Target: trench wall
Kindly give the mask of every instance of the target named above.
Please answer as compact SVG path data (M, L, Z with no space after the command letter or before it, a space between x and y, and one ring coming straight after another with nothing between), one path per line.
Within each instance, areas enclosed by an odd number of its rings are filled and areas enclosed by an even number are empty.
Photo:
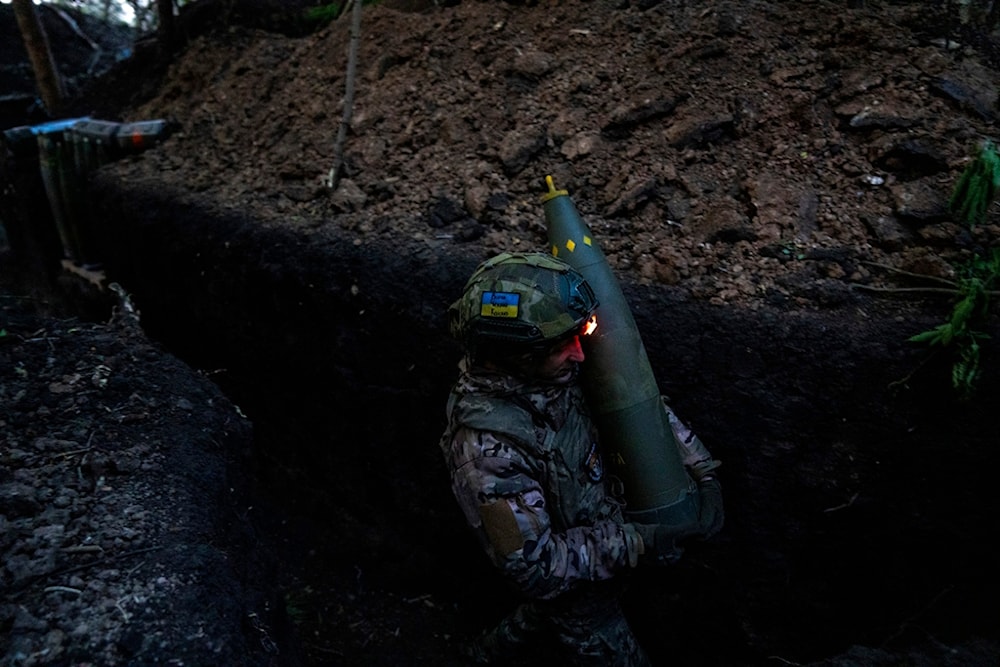
M946 303L915 310L896 302L857 296L836 310L715 308L668 287L624 285L663 392L723 463L728 526L716 541L697 550L677 573L660 575L637 595L648 633L667 622L703 647L740 646L739 650L816 659L853 645L925 640L924 632L945 643L997 637L999 581L985 547L999 518L992 481L1000 435L995 415L999 374L996 355L988 355L978 398L958 403L947 389L948 366L903 343L906 336L938 325L949 310ZM332 560L345 566L362 561L382 584L404 591L433 591L471 609L483 606L482 588L501 594L453 504L437 446L446 394L456 374L458 351L446 334L445 311L480 258L475 248L402 239L357 243L331 223L295 233L182 193L163 192L153 183L123 184L99 175L92 191L106 271L133 295L147 332L197 368L206 370L255 423L259 487L289 513L325 527Z

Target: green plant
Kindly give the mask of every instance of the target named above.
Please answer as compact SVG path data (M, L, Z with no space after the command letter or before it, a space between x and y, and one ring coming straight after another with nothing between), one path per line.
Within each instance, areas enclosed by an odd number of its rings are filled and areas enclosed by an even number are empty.
M955 281L935 279L948 287L942 288L929 288L930 291L954 293L958 296L948 320L934 328L911 336L907 341L952 349L954 356L951 377L952 385L965 399L971 396L980 373L981 342L990 337L983 329L988 316L990 297L998 293L993 290L1000 274L1000 249L994 248L989 254L976 254L960 271L960 277ZM958 221L971 229L984 220L1000 186L1000 157L993 142L987 139L981 145L978 153L962 173L948 201L948 209L957 216Z
M963 276L955 283L958 299L947 322L910 337L907 341L954 349L955 359L952 368L952 386L966 399L973 394L980 371L980 342L990 337L981 327L986 323L991 295L1000 274L1000 249L996 249L987 257L979 256L970 261L963 271Z
M960 222L971 228L982 221L985 217L988 209L994 200L997 189L1000 185L1000 158L992 141L988 140L981 145L978 155L966 167L956 184L948 203L949 210L958 217Z
M323 27L339 18L343 13L351 4L351 0L345 0L345 2L336 2L320 5L306 9L303 16L306 22L315 29ZM371 6L377 4L377 0L362 0L362 6Z
M308 8L305 13L305 17L306 21L317 26L323 26L331 22L339 17L344 7L344 3L337 2Z

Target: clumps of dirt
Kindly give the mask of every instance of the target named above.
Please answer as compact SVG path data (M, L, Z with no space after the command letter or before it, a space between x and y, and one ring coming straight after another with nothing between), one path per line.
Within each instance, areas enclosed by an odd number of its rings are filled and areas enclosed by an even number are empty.
M106 166L109 178L155 186L192 210L219 211L293 232L306 242L333 229L367 245L430 258L443 246L476 259L504 249L544 249L546 243L539 199L546 174L570 192L617 272L628 282L672 286L694 299L743 307L844 305L854 285L889 286L909 272L947 278L964 259L997 241L996 216L971 230L955 224L944 206L950 186L979 142L994 130L998 76L969 45L952 50L929 3L865 3L860 10L823 2L567 2L530 6L483 0L407 14L387 6L365 7L360 48L360 72L343 181L334 193L324 186L343 103L349 34L346 20L302 39L237 26L196 40L172 63L151 99L123 111L123 121L167 117L181 129L158 149ZM20 312L4 293L0 342L0 514L4 515L1 627L7 661L183 662L198 664L267 664L285 632L280 614L295 598L272 601L256 588L276 578L246 555L253 544L231 467L249 439L243 419L204 379L138 336L125 312L108 329L75 320L36 320ZM356 650L372 665L373 644L383 639L394 665L414 655L452 652L455 611L429 598L378 598L348 577L320 610L352 633L307 650L336 661ZM860 648L841 663L897 664L904 657ZM215 228L207 214L197 231L213 239L255 235ZM959 648L934 646L935 657L978 664ZM248 248L247 262L267 260L269 248ZM822 469L823 484L839 481Z
M229 475L239 468L250 439L250 424L212 383L145 339L134 314L121 309L109 325L33 315L23 291L0 289L0 552L0 652L4 664L24 666L62 664L261 664L267 656L256 635L272 622L255 584L247 579L258 557L247 553L247 535L237 519L239 483ZM259 618L260 630L243 631L250 618Z
M837 306L846 302L854 285L897 286L907 272L949 277L979 250L998 243L997 215L970 230L956 223L945 206L953 184L980 143L994 131L1000 76L988 63L989 35L954 48L938 10L926 3L865 3L861 9L821 2L627 3L570 1L526 6L497 2L468 2L412 14L377 5L364 10L359 48L359 68L343 178L335 193L325 187L344 102L350 30L345 18L303 39L243 29L197 39L176 59L156 97L129 111L130 120L166 117L183 128L160 150L112 167L124 181L150 179L179 192L308 235L332 226L348 232L360 243L454 244L478 258L503 250L539 250L547 246L540 204L547 174L570 193L617 272L632 282L675 285L698 299L753 308L766 304Z

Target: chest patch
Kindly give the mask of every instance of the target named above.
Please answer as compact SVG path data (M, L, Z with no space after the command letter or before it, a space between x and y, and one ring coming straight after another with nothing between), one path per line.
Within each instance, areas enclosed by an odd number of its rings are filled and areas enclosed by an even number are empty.
M604 473L604 468L603 463L597 443L595 441L591 446L585 462L585 465L589 479L594 482L599 482L603 479Z

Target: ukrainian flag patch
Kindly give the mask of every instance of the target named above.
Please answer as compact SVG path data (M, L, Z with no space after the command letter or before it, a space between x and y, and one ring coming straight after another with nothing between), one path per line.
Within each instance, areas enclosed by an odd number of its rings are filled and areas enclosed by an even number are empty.
M520 298L520 295L516 293L498 292L485 292L482 297L481 304L481 316L485 317L500 318L517 318Z

